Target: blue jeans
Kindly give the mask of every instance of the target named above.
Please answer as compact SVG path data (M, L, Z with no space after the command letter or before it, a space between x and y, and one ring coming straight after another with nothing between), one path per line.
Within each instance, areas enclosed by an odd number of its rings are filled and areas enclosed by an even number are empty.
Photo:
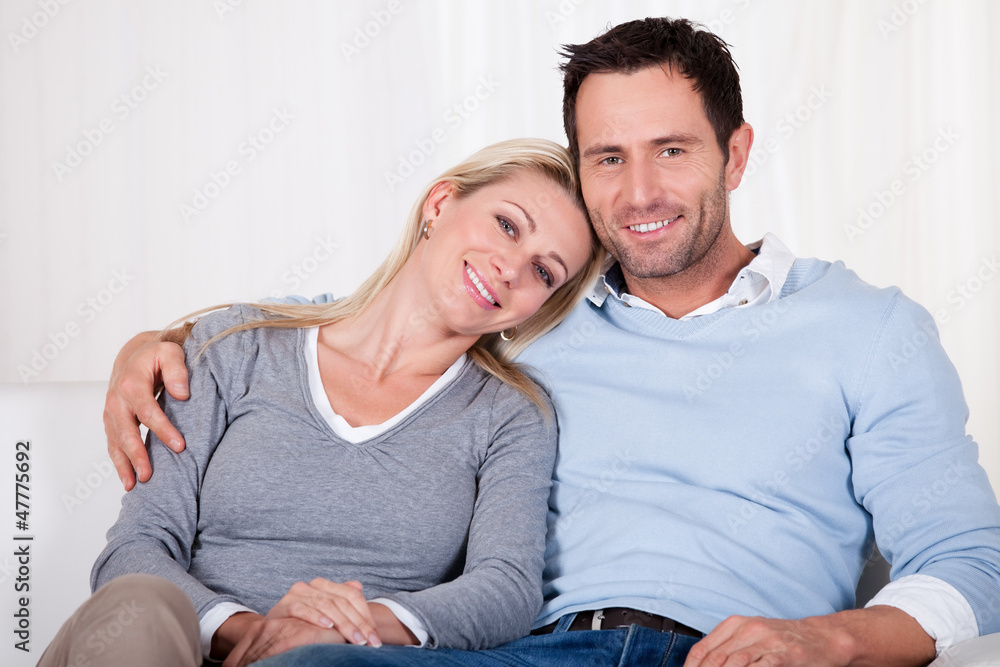
M389 666L412 667L578 667L582 665L618 667L681 667L690 649L698 640L689 636L661 632L633 625L624 629L568 632L560 629L569 625L570 615L562 619L556 631L550 634L525 637L489 650L469 651L446 649L427 650L408 647L383 646L377 649L365 646L319 644L300 647L254 664L260 667L385 667Z

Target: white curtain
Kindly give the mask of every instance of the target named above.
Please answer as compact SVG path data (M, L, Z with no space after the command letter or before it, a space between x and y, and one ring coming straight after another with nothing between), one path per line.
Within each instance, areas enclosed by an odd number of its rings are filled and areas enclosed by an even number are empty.
M590 0L378 0L359 2L232 0L4 0L0 7L0 313L0 381L12 383L106 378L117 349L136 331L164 326L176 317L204 305L281 294L348 293L371 271L390 247L418 189L443 169L486 143L515 136L540 136L562 141L558 45L586 41L613 24L650 15L685 16L704 23L731 42L742 76L747 119L756 129L753 166L732 199L735 231L747 243L772 230L799 255L841 260L876 286L897 285L936 315L943 341L961 374L971 411L970 426L995 485L1000 484L1000 303L996 108L1000 105L1000 6L990 0L931 2L923 0L749 0L625 2Z

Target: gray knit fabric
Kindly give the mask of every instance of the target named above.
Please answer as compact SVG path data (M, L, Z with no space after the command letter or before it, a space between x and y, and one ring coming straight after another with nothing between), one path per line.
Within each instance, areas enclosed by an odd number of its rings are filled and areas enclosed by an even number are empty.
M192 397L184 402L166 398L165 413L186 437L187 450L175 455L152 436L148 444L155 475L123 498L123 509L92 572L92 588L129 572L146 572L164 577L184 588L201 616L221 601L235 601L265 614L296 581L322 577L335 581L361 580L368 598L389 597L413 612L427 628L430 647L481 648L526 635L540 606L547 499L555 453L555 423L523 396L468 361L455 379L389 431L355 446L336 436L317 411L309 395L303 329L255 329L227 336L209 346L195 362L202 343L229 326L263 316L253 307L239 306L201 319L186 344Z

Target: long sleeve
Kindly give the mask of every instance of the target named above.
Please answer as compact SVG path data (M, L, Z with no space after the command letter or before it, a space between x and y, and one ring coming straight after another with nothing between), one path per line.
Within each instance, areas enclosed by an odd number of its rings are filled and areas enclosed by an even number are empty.
M119 518L107 533L108 543L93 567L91 581L93 591L114 578L129 573L148 573L168 579L179 586L188 594L200 616L220 601L240 602L233 597L217 595L188 573L198 528L199 494L207 465L227 426L227 387L220 382L219 369L232 364L237 370L244 357L242 335L235 334L216 341L199 356L203 344L211 337L232 325L242 322L239 308L205 317L195 326L185 345L189 371L190 397L187 401L177 401L164 394L164 410L168 419L185 435L187 446L181 454L172 453L151 431L146 443L154 472L150 481L138 485L123 497Z
M1000 511L985 471L977 464L978 446L964 430L968 414L957 373L941 347L932 317L922 308L898 293L889 305L863 374L848 445L853 464L855 497L873 516L875 534L880 550L892 564L892 579L916 573L936 577L956 588L974 609L981 634L1000 630L1000 616L996 612L996 591L1000 589Z
M527 634L542 603L541 584L545 543L547 504L555 455L556 434L554 418L549 418L509 387L501 387L497 395L507 397L494 401L490 429L495 435L477 475L478 491L469 532L465 567L461 575L451 581L416 592L404 592L386 596L411 610L426 627L430 636L427 646L473 649L497 645Z

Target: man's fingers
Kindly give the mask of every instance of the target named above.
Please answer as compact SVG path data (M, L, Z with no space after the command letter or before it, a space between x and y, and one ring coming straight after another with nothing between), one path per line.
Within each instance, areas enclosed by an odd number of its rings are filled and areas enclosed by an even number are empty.
M178 430L171 424L157 402L145 396L142 400L133 405L135 414L140 422L146 426L165 444L176 453L183 451L185 445L182 437Z
M152 473L151 465L147 451L141 438L138 423L133 419L133 423L125 428L118 427L118 451L126 456L135 472L139 482L147 482ZM109 443L109 451L112 451L112 446L116 443Z
M151 466L139 430L139 423L133 415L131 408L109 395L105 406L104 419L109 455L127 491L135 485L135 473L138 473L138 481L147 481L150 475Z
M712 651L729 640L742 621L743 617L731 616L715 627L712 631L693 646L689 652L683 667L713 667L722 663L706 661Z
M130 461L122 450L115 448L109 448L109 455L113 464L117 471L124 488L126 492L130 491L136 484L136 478Z
M186 400L189 396L189 381L183 348L177 345L171 345L163 348L158 358L161 377L165 390L174 398L178 400Z
M120 439L118 433L118 428L112 415L112 400L107 397L103 418L109 456L114 465L125 490L129 492L136 482L133 466L128 458L119 446Z

